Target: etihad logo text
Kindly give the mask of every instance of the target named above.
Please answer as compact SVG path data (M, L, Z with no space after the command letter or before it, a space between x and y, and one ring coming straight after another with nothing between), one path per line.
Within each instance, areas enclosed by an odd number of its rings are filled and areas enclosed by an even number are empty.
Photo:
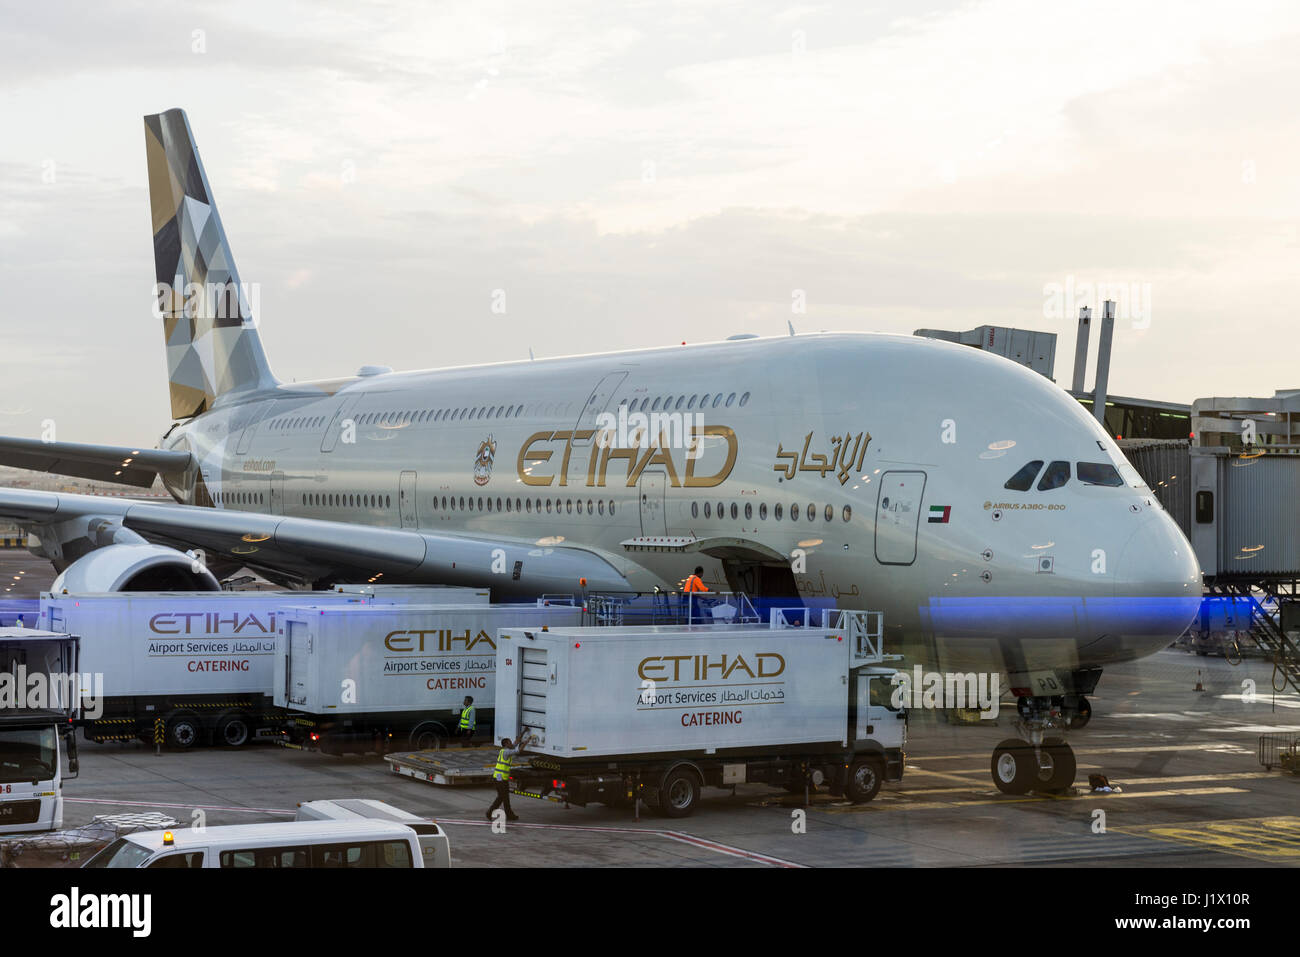
M691 680L700 681L716 678L727 680L738 672L750 678L769 678L781 675L785 667L784 657L777 653L760 653L753 655L752 662L741 655L729 655L724 653L715 660L707 655L683 655L647 657L638 664L638 677L648 681L672 681Z
M593 429L536 432L526 440L520 450L517 461L517 475L525 485L538 487L557 486L564 487L570 484L570 466L576 441L583 444L578 447L579 455L586 453L585 487L607 487L607 475L611 462L624 462L626 466L626 487L635 487L643 471L649 467L662 467L671 487L714 487L721 484L731 473L738 455L738 440L734 431L726 426L691 426L689 440L674 456L672 437L661 431L653 441L636 434L626 447L613 444L617 436L604 431L600 442L587 443L598 431ZM696 475L697 466L703 455L698 444L707 442L711 437L726 444L725 459L712 475ZM562 452L558 468L552 461L557 452Z
M262 634L273 634L275 630L275 613L269 613L264 620L255 614L231 613L227 615L214 612L157 613L149 619L149 629L157 634L176 635L201 634L205 635L240 634L246 630Z
M401 630L388 633L384 639L384 644L392 652L422 652L433 650L445 652L460 649L469 650L481 643L494 650L497 646L485 630L480 630L475 636L469 628L460 633L447 629L430 629L428 630Z

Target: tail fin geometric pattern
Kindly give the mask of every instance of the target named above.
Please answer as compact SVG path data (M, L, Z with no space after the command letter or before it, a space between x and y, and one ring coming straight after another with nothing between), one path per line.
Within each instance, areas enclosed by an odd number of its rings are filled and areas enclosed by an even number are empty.
M248 289L241 284L184 111L175 109L144 117L156 276L156 313L163 319L173 418L187 418L206 411L224 393L271 388L276 385L254 322Z

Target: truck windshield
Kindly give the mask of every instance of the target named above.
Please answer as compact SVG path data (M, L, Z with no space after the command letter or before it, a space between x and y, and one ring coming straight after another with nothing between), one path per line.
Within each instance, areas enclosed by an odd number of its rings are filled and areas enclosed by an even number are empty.
M56 736L54 727L36 728L0 729L0 783L13 783L25 781L48 780L54 777L57 759Z
M108 845L84 864L85 868L133 868L139 866L152 852L124 838L119 838Z

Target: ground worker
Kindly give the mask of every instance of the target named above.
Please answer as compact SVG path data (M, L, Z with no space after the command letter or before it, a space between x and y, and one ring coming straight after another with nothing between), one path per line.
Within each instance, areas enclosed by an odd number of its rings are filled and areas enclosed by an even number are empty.
M466 696L464 700L457 731L457 735L463 738L462 747L467 748L471 747L472 739L476 729L476 710L473 704L473 696Z
M684 582L683 591L688 593L697 592L708 592L709 590L702 580L702 575L704 570L702 566L696 566L692 575L688 576Z
M503 738L501 742L502 747L498 754L493 774L493 781L498 795L486 813L486 818L490 821L498 807L503 807L508 821L518 820L510 805L510 790L509 779L514 759L533 737L525 727L517 747L510 738Z
M688 576L683 585L683 591L687 608L686 620L688 624L693 624L694 618L698 616L699 610L696 606L700 604L695 597L695 593L707 593L709 590L702 580L703 566L696 566L692 575Z

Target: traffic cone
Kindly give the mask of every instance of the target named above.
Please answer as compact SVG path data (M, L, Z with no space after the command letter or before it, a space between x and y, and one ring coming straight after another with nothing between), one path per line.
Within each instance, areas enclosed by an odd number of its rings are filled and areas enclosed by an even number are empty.
M1202 671L1198 670L1198 676L1197 681L1193 690L1196 692L1203 692L1204 690L1201 679L1201 672Z

